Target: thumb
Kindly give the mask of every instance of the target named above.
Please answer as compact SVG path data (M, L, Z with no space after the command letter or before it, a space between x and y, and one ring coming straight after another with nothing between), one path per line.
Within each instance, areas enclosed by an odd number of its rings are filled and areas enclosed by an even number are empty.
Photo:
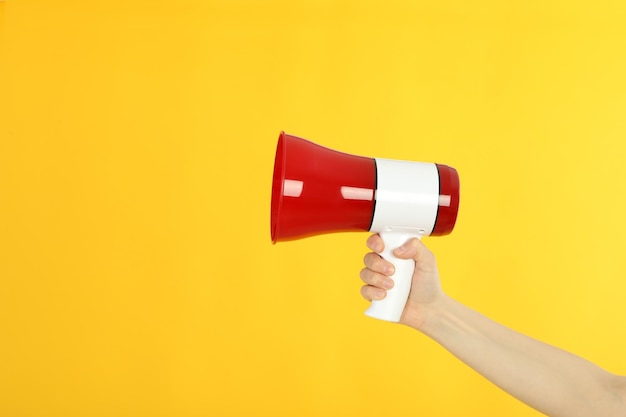
M416 238L410 239L401 246L395 249L393 252L396 257L402 259L413 259L417 262L427 254L428 250L424 244L420 240Z

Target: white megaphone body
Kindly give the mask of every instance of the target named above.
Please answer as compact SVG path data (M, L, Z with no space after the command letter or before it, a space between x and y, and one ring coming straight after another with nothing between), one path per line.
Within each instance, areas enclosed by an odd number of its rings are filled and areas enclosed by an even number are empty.
M271 208L271 236L273 243L333 232L364 231L380 233L386 247L380 255L395 266L394 286L383 300L374 301L365 314L371 317L394 322L399 322L409 294L415 265L413 260L398 259L391 252L410 239L430 235L437 236L449 234L455 226L459 204L459 178L455 169L441 164L363 157L335 151L297 137L281 132L277 145L273 176Z

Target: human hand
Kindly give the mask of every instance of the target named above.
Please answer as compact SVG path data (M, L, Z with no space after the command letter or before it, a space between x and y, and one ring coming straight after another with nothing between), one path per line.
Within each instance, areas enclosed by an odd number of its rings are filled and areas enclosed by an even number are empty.
M395 256L402 259L413 259L416 264L412 280L410 293L401 318L400 323L419 329L423 326L429 307L434 305L444 297L440 282L435 256L419 239L412 239L393 251ZM393 288L393 281L390 277L394 272L393 265L381 257L378 253L384 249L384 242L377 233L368 238L366 244L373 251L365 255L364 260L365 267L361 271L360 276L365 285L361 289L362 296L369 301L386 298L386 290Z

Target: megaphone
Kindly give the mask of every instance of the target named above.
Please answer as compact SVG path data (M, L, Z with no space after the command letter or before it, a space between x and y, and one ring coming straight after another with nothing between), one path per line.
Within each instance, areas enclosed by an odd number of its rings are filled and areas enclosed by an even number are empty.
M374 318L395 322L399 322L409 294L415 265L414 261L395 258L392 251L412 238L447 235L454 229L459 205L459 178L456 169L441 164L366 157L348 154L324 147L307 140L281 132L277 143L273 175L271 205L271 238L273 243L303 238L327 233L363 231L379 233L386 247L380 255L395 266L394 286L384 299L374 301L364 314Z

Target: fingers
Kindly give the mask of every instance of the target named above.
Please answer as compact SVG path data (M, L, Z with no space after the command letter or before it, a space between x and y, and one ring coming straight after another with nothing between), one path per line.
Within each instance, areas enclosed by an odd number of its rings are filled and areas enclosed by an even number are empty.
M393 264L385 260L379 255L376 253L367 253L364 258L363 261L366 267L367 268L375 272L389 276L393 275L395 271Z
M393 280L386 275L375 272L368 268L363 268L360 273L361 280L365 283L371 286L386 290L393 288L394 284Z
M380 300L385 298L386 296L386 291L382 289L375 287L367 285L366 285L361 288L361 293L364 298L369 301Z
M385 298L386 294L386 290L393 288L394 284L393 280L387 275L392 275L394 271L393 265L383 259L377 253L367 253L364 258L364 262L366 267L361 270L360 275L363 282L367 284L361 288L361 293L364 298L371 301Z
M404 259L414 259L418 263L422 262L426 262L434 260L434 256L430 250L418 239L414 238L409 240L404 244L394 250L394 255L399 258Z
M404 244L393 251L395 256L402 259L413 259L417 262L434 262L434 256L421 240L414 238L409 240ZM378 233L369 236L366 242L367 247L375 252L379 253L384 250L384 242Z
M373 234L368 237L368 238L366 242L367 247L375 252L381 253L384 249L384 243L382 238L377 234Z

